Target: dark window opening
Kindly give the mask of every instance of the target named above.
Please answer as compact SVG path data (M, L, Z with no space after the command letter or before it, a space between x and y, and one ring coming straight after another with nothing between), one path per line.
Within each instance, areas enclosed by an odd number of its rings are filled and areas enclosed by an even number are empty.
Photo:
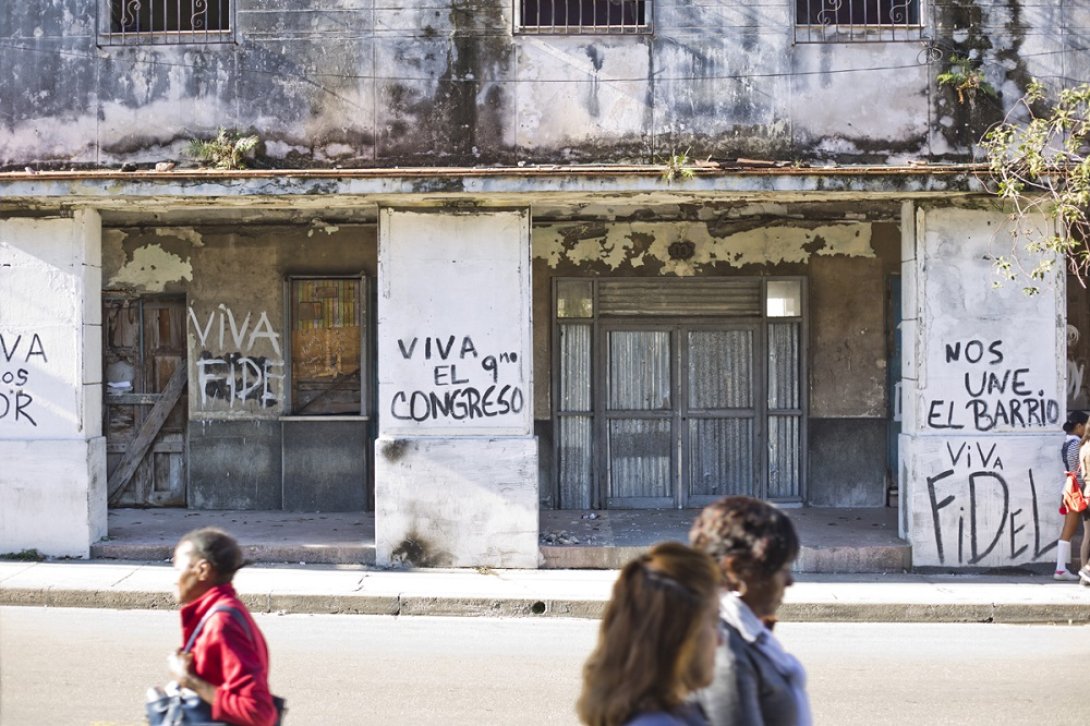
M201 33L225 31L230 30L230 0L110 0L110 32L117 34L148 33Z
M798 25L811 25L828 26L832 25L855 26L915 26L920 24L920 0L796 0L796 16Z
M521 29L526 32L574 33L583 32L642 32L648 29L650 0L520 0L520 11Z

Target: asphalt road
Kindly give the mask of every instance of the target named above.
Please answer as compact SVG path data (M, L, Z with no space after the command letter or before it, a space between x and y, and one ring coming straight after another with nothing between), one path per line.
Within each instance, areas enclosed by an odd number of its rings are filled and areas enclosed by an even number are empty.
M571 724L582 663L595 638L597 622L587 620L293 615L258 615L258 621L272 646L272 689L289 700L288 726L327 724L443 724L447 726L494 724ZM877 724L1084 724L1085 673L1090 659L1090 627L1056 626L783 623L777 628L782 641L807 665L816 724L873 726ZM0 724L105 725L141 723L145 688L167 680L166 655L177 641L177 614L170 612L0 607Z

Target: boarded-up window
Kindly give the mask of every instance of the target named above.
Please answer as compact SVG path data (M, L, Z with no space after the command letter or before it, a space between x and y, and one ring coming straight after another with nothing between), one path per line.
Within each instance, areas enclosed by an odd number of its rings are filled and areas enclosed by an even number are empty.
M291 280L292 341L291 380L293 413L303 415L358 414L363 413L361 373L364 321L362 282L359 278L296 278Z

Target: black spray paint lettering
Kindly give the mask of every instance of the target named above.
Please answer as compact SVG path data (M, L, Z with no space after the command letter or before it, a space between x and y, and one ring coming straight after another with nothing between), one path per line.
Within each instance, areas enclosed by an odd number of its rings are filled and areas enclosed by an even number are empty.
M423 354L424 360L431 360L436 357L445 361L451 357L457 336L449 335L445 342L439 337L428 337L424 339L424 345ZM462 336L461 345L457 355L460 360L464 360L468 354L477 359L479 355L470 336ZM402 356L407 360L411 360L419 341L419 337L413 337L410 342L399 338L398 345Z
M977 459L980 466L1000 470L1004 469L1001 457L995 452L999 444L993 443L986 452L978 441L973 444L961 443L956 452L948 441L946 447L952 465L957 466L962 460L969 469L973 467L973 453L974 447L977 454Z
M1028 524L1017 525L1022 509L1011 511L1010 485L1005 477L996 471L977 470L968 473L966 478L955 477L956 469L949 469L926 479L932 515L937 556L940 564L946 564L946 542L944 538L942 511L957 505L957 562L972 565L978 564L996 549L1005 531L1009 534L1009 560L1017 560L1030 546L1022 543L1021 535L1030 524L1033 529L1034 561L1055 547L1055 539L1042 549L1040 519L1033 470L1026 470L1032 505L1031 519ZM995 500L1002 500L1001 513L985 523L986 513L995 512ZM958 491L954 494L949 494L939 499L939 486L946 490L953 485ZM966 522L968 526L969 558L965 559Z
M24 420L37 428L36 420L25 410L34 402L32 395L20 390L10 389L6 393L0 392L0 421L6 420L10 414L14 423L18 423Z
M981 432L989 431L998 426L1013 428L1043 428L1057 425L1060 415L1059 401L1045 397L1043 389L1034 391L1027 381L1031 370L1027 368L1009 368L999 371L987 369L966 371L963 377L963 388L969 399L965 402L936 398L928 403L927 426L934 429L962 430L968 427ZM964 362L975 365L997 366L1004 362L1003 340L996 340L986 344L979 340L945 344L945 359L947 364Z
M237 352L215 357L208 351L203 351L197 362L197 375L202 404L206 404L209 398L225 400L233 407L235 401L255 401L264 407L272 407L278 402L273 389L273 381L283 381L282 362L271 361L264 357L249 357Z
M419 422L442 419L467 420L486 418L521 412L525 404L525 397L521 389L510 385L499 386L493 385L482 391L474 387L445 390L441 393L416 390L411 393L400 391L394 394L391 404L391 413L394 418Z
M6 363L11 363L14 359L19 362L29 363L33 357L40 357L43 364L48 362L42 342L37 332L24 344L24 334L10 334L6 336L0 332L0 351Z
M500 385L501 364L517 363L518 355L515 351L483 356L470 335L448 335L397 339L399 350L404 360L444 361L431 367L431 381L438 391L417 390L396 392L391 400L390 413L395 419L419 422L442 419L459 421L481 419L519 413L525 408L525 394L519 386L512 384ZM480 368L491 378L491 384L476 385L472 381L474 374L480 375L473 360L479 360Z
M25 367L11 368L0 368L0 381L5 387L0 393L0 422L9 422L15 424L25 423L34 427L38 426L36 419L29 410L34 402L33 394L23 389L31 382L31 371ZM0 333L0 355L4 364L21 363L48 363L48 357L39 334Z

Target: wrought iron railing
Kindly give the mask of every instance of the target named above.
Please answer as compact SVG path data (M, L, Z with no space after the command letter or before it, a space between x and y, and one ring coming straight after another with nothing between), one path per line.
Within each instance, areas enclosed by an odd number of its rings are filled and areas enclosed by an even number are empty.
M796 0L795 43L802 43L914 41L922 39L923 32L921 0Z
M105 17L100 24L100 45L197 44L230 42L234 41L233 0L101 0Z
M651 32L651 10L652 0L515 0L515 32L525 34L645 34Z

